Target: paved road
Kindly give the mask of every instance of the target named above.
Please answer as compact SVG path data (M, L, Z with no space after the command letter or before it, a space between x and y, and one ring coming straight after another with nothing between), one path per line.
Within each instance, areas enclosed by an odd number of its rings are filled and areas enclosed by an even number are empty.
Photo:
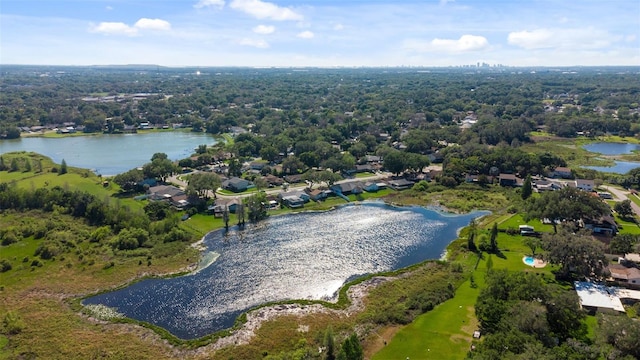
M629 196L637 196L632 194L629 191L614 187L610 186L602 185L601 187L605 189L612 194L621 201L627 200ZM631 206L637 216L640 216L640 206L638 206L635 202L631 201Z

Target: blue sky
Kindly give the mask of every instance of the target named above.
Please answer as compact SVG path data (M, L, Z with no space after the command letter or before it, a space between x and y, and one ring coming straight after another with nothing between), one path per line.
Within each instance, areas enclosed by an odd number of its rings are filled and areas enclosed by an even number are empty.
M441 66L473 64L480 62L518 66L640 65L640 0L343 0L302 0L109 0L2 0L0 7L0 64L104 65L109 64L154 64L170 66Z

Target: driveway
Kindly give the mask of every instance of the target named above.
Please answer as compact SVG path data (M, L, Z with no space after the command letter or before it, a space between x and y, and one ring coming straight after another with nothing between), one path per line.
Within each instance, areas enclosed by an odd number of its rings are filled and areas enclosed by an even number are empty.
M632 194L629 191L614 187L610 186L602 185L601 187L605 189L612 194L621 201L623 201L629 199L629 196L636 196ZM631 206L637 216L640 216L640 206L638 206L635 202L631 201Z

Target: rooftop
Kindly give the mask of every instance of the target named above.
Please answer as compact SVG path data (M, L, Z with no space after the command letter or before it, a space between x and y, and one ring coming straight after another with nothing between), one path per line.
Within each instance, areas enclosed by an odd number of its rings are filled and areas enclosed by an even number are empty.
M580 299L581 306L612 309L621 312L626 312L618 296L616 296L616 292L614 288L607 287L603 285L596 284L588 282L582 282L576 281L574 284L576 291Z

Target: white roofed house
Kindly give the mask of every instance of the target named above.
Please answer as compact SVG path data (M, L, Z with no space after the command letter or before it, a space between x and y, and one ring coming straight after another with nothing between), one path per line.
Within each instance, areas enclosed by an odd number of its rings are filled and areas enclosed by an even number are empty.
M592 191L596 188L594 180L579 179L575 179L575 187L581 190L590 192Z

